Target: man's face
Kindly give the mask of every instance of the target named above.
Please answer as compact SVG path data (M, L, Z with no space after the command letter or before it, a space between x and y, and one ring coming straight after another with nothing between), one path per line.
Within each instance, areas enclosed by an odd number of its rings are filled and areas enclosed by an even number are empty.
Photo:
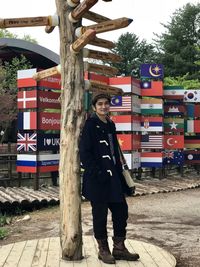
M104 116L108 114L110 109L110 104L108 100L109 99L103 98L100 99L99 98L95 105L94 109L97 114L97 115Z

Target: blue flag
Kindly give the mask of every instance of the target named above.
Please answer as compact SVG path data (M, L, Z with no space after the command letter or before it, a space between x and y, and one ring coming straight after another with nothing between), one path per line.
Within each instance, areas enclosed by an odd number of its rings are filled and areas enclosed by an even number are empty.
M164 75L163 66L162 64L141 64L140 70L140 74L141 78L147 78L158 79L162 79Z
M164 153L164 157L163 164L166 165L170 164L171 165L178 165L180 166L184 164L184 155L182 151L165 151Z

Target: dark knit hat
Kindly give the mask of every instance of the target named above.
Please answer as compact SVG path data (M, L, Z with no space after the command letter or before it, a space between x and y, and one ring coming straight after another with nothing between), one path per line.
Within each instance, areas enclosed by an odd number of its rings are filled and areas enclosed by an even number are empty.
M92 105L95 106L96 102L100 99L104 98L108 100L109 102L110 103L111 103L111 99L110 95L104 93L100 93L95 95L94 94L92 101Z

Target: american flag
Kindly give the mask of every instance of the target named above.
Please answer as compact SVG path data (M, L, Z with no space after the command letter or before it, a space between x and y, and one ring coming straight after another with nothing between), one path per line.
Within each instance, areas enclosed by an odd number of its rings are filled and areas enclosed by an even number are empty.
M36 151L37 147L37 135L34 131L33 133L18 133L17 136L17 151Z
M111 112L124 111L131 111L131 96L114 96L113 98L112 96L110 110Z
M147 135L142 135L141 138L141 148L144 149L154 148L161 149L163 148L163 136L161 135L149 135L145 134Z

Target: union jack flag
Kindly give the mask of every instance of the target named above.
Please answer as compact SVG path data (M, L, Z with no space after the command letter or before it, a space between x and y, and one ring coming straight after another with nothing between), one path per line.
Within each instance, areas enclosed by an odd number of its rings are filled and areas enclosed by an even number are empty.
M20 133L20 131L17 135L17 151L36 151L37 147L37 134L35 132L27 133Z

